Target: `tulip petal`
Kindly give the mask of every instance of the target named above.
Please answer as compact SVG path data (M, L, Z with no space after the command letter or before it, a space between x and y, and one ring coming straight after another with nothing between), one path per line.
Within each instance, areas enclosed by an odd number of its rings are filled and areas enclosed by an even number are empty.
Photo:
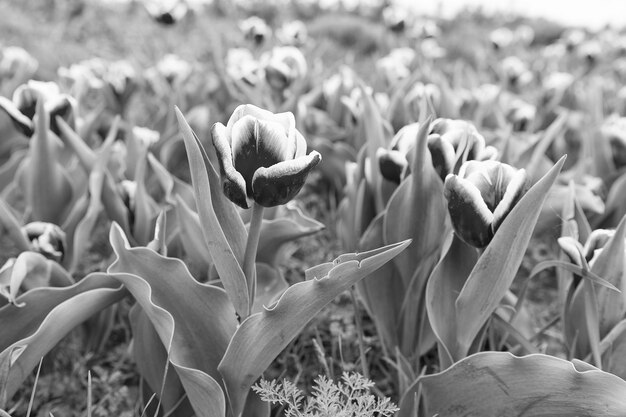
M376 155L378 160L379 170L384 178L397 184L399 184L403 178L404 175L410 167L405 156L400 151L388 150L382 148L378 148Z
M478 161L470 160L463 164L458 175L464 178L471 182L477 187L490 210L494 211L504 197L509 184L517 174L517 170L509 165L496 161Z
M478 188L469 181L453 174L449 174L446 178L444 186L444 195L448 201L448 208L455 231L460 238L470 245L477 247L483 247L487 245L492 237L491 224L493 220L493 215L484 201Z
M285 129L285 133L289 138L295 130L295 118L292 112L277 113L275 114L269 111L250 104L238 106L232 114L228 121L227 126L228 134L232 135L232 129L235 123L244 117L249 115L256 119L274 122L280 124Z
M257 169L264 167L269 167L283 161L291 159L295 151L295 142L290 142L284 134L279 124L256 119L251 116L246 116L234 124L232 130L231 145L234 167L245 179L247 195L251 195L251 188L252 178Z
M232 153L228 137L226 134L227 129L222 123L215 123L211 129L211 133L213 142L219 162L224 192L229 199L239 206L245 209L249 208L246 192L246 183L242 175L234 168Z
M301 133L297 130L295 132L295 148L294 153L292 157L292 159L298 158L306 155L307 147L307 143L305 139Z
M524 169L519 169L507 183L501 185L507 188L503 195L494 212L492 227L494 234L508 214L526 191L527 174ZM512 168L507 165L501 164L504 167ZM495 188L499 188L497 183Z
M321 156L317 151L312 151L309 155L279 163L268 168L262 167L257 170L253 176L252 183L253 199L259 204L265 207L271 207L284 204L295 197L304 184L308 174L321 160Z
M445 140L438 134L433 134L428 137L428 148L431 154L432 162L433 166L441 178L441 179L445 181L445 177L453 171L455 160L455 150L453 145L449 141Z
M34 133L34 125L31 119L30 119L25 115L20 112L13 102L4 97L0 97L0 110L2 110L6 113L17 130L23 134L29 137Z

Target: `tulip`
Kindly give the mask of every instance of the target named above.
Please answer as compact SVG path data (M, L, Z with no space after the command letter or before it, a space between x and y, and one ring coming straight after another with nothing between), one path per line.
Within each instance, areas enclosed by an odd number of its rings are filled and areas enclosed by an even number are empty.
M586 262L591 266L599 253L603 250L606 245L615 233L615 229L596 229L591 232L584 245L582 245L575 239L571 237L562 237L558 239L558 243L562 250L570 259L575 264L582 267L583 263L580 255L584 256Z
M461 160L486 160L495 158L497 151L493 146L485 146L485 139L471 123L465 121L439 118L432 122L430 126L427 145L431 154L433 166L443 181L449 173L453 173L458 158L465 158ZM392 139L390 150L379 150L378 155L379 167L383 177L393 182L398 183L410 173L407 160L415 144L415 140L419 127L419 123L413 123L402 128ZM459 148L464 145L463 151Z
M165 1L161 0L157 1L144 2L144 6L149 14L156 22L165 26L173 25L182 19L187 14L189 7L186 1L182 0Z
M37 221L25 225L22 229L27 238L31 243L33 250L43 255L47 258L59 262L63 259L66 243L66 234L60 227L55 224Z
M284 204L293 199L302 187L308 174L321 161L321 156L316 150L306 155L306 142L302 135L295 128L295 118L291 112L275 114L252 105L240 105L233 113L226 126L216 122L211 131L220 166L225 196L244 209L248 209L253 201L264 207L271 207Z
M49 114L50 122L50 130L59 136L60 132L56 122L56 116L60 117L74 129L76 124L75 117L77 105L76 100L72 97L66 94L61 93L58 85L53 82L44 82L32 80L25 84L20 85L15 91L13 98L13 102L17 110L24 116L32 121L36 111L37 102L41 97L44 101L44 110Z
M271 30L264 20L256 16L252 16L240 22L239 27L243 33L245 38L254 42L257 46L262 44L265 40L269 38L271 34Z
M297 48L292 46L285 46L281 47L275 47L270 54L264 55L260 60L265 63L265 77L268 84L271 88L278 91L282 91L289 87L297 80L304 78L307 71L307 66L305 58L301 51Z
M525 169L517 170L509 165L496 161L468 161L462 165L458 175L450 174L446 177L444 187L444 195L448 201L448 210L456 233L462 240L471 245L480 248L487 246L506 217L525 192L527 176Z
M295 20L286 23L278 30L277 35L278 38L284 45L301 46L306 43L308 36L306 27L303 22L299 20Z

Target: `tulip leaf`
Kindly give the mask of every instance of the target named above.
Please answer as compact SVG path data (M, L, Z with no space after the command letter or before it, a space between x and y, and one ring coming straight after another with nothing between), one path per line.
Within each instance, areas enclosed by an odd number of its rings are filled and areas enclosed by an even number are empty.
M282 274L278 269L268 264L256 262L256 266L257 282L252 313L255 313L263 311L264 307L271 305L289 286Z
M421 389L424 415L431 416L569 416L626 416L626 382L615 375L597 369L588 364L568 361L547 355L539 354L517 357L507 352L481 352L463 359L441 373L420 377L404 395L400 403L399 417L412 417L416 392Z
M478 258L476 249L466 244L454 234L451 244L431 274L426 287L425 302L431 326L439 342L439 353L440 365L443 370L452 364L457 347L456 308L455 303L458 295L475 265Z
M225 399L221 388L217 380L220 380L217 367L236 328L236 314L223 289L213 286L199 283L190 274L184 263L177 259L164 257L149 249L141 247L130 248L119 226L115 224L111 227L110 240L118 259L109 267L109 272L126 286L148 316L169 354L169 358L183 385L196 414L203 417L224 415Z
M245 243L240 247L239 240L229 240L224 233L232 233L236 229L235 225L240 223L243 228L242 220L225 222L229 217L218 218L217 213L236 213L234 206L227 208L216 209L214 203L222 201L224 206L228 203L223 195L216 195L216 190L221 190L221 184L214 175L208 174L214 169L207 165L208 160L196 138L181 112L177 107L176 112L186 147L190 165L193 188L203 233L216 269L226 291L238 314L242 317L246 317L250 308L250 304L247 281L240 263L245 249ZM234 233L237 237L241 233Z
M30 146L29 170L26 175L28 179L26 194L26 200L34 220L50 222L56 224L61 224L70 207L74 196L71 183L66 172L56 159L55 145L51 143L49 135L50 122L48 113L44 109L44 99L40 98L37 102L36 116L37 120L35 134L32 139Z
M321 223L304 215L300 209L295 206L290 206L284 205L279 207L280 212L279 217L271 220L263 220L256 258L256 262L262 262L271 265L275 267L280 262L282 249L285 244L299 238L311 235L322 230L325 226Z
M16 247L21 251L27 251L31 249L31 244L22 230L21 225L11 207L0 197L0 225Z
M168 358L167 352L149 318L139 305L135 304L130 311L129 318L133 336L132 347L133 358L141 375L147 383L148 392L158 394L161 404L167 413L176 407L179 412L183 406L186 409L191 407L188 400L179 405L179 401L185 394L182 384L176 372L169 368L164 385L163 380L166 369ZM187 415L194 414L190 410Z
M626 311L626 306L623 280L626 273L625 244L624 240L626 233L626 217L624 217L613 235L605 245L601 252L595 256L591 268L588 272L603 278L604 281L616 287L617 291L606 285L601 285L594 287L595 298L598 309L596 319L591 330L599 332L599 338L603 337L623 318ZM565 339L571 344L576 339L576 357L584 357L588 352L590 344L588 327L583 324L587 308L585 300L585 291L590 291L580 284L573 295L564 328Z
M597 274L590 270L585 270L579 266L568 262L557 260L542 261L534 267L529 274L529 279L546 269L554 267L559 267L571 273L576 274L610 290L620 293L621 291L610 282L604 279Z
M175 209L177 221L180 229L179 238L186 255L185 260L189 261L193 267L193 270L200 269L205 275L211 266L212 262L209 249L203 236L198 214L188 207L183 199L177 196Z
M619 322L600 342L599 349L602 356L602 369L616 375L623 379L626 379L626 363L624 359L626 356L626 319Z
M143 153L136 156L140 159L136 162L135 179L136 185L134 211L133 236L139 245L146 245L151 240L155 219L159 210L157 204L148 193L145 182L146 178L147 160L146 154Z
M387 263L357 283L356 288L370 316L374 322L378 333L388 349L392 350L399 345L399 326L401 314L401 306L399 302L405 295L403 282L397 268L391 263ZM365 231L358 245L358 249L364 251L371 250L383 246L383 224L385 211L376 217Z
M177 195L185 202L187 206L196 211L196 205L192 187L188 184L182 181L170 173L158 160L152 153L148 153L148 160L153 173L165 194L164 201L174 204Z
M130 233L128 210L116 188L115 183L108 169L104 169L104 175L101 199L104 208L109 218L121 225L125 233ZM56 121L62 133L61 138L66 146L71 149L77 157L80 164L88 174L93 170L99 158L103 156L107 151L103 152L99 155L88 146L67 124L62 118L57 116ZM116 117L104 143L111 141L110 138L115 139L117 135L119 121L119 117Z
M376 161L376 152L378 148L386 148L388 142L385 136L385 131L383 127L383 120L379 110L371 95L366 89L361 81L360 86L361 97L363 104L363 110L360 121L364 130L366 141L367 156L372 163L365 169L369 169L368 176L371 180L372 188L374 192L375 207L377 212L381 212L384 208L378 191L380 184L380 174L378 168L373 162Z
M120 300L127 293L108 274L95 273L89 275L75 285L63 288L52 288L44 287L31 290L17 298L16 304L24 307L9 304L0 309L0 322L4 323L0 329L0 364L9 359L10 367L6 380L1 374L0 376L0 392L6 393L6 399L10 399L30 373L37 365L42 357L48 352L70 331L92 315L102 310L111 304ZM5 406L0 398L0 408Z
M234 416L240 416L250 388L254 382L288 344L318 312L338 295L383 265L407 247L409 242L405 241L370 251L357 254L346 254L337 258L330 269L315 268L326 273L322 276L317 276L310 280L294 284L285 291L277 302L263 311L252 315L242 322L233 336L223 359L218 368L224 380Z
M626 201L623 197L626 192L626 174L623 174L614 181L609 190L605 205L605 211L602 217L601 226L604 228L611 228L618 224L620 220L626 213Z
M432 165L431 157L427 147L427 133L430 122L426 121L422 124L417 132L411 169L411 173L400 185L391 198L388 204L383 229L385 243L401 241L409 238L413 240L408 250L398 255L393 262L398 268L404 281L407 286L422 260L434 256L438 257L442 243L450 227L447 215L445 200L443 196L443 184ZM424 271L423 281L416 285L421 289L425 284L425 280L431 271Z
M459 351L454 356L455 361L467 355L471 344L485 322L497 307L510 286L521 263L532 234L544 201L552 185L556 179L566 157L562 157L549 172L536 183L519 201L505 219L472 270L456 301L456 320Z

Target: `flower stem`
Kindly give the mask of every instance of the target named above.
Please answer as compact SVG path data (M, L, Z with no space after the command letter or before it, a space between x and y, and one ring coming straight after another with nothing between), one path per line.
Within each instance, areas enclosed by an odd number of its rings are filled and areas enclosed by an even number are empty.
M251 313L256 289L256 272L255 263L263 216L264 207L254 202L252 209L252 214L249 226L248 237L245 250L243 266L243 271L245 275L248 286L249 300L249 308L248 315Z

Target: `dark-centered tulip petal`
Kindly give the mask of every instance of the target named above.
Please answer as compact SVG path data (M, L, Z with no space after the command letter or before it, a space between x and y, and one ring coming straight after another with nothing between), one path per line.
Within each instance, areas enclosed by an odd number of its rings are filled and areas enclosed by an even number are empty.
M66 95L61 95L54 102L50 104L49 110L50 118L50 130L60 136L60 130L56 120L56 116L60 117L73 129L75 129L75 117L74 113L75 103L73 97Z
M246 116L251 116L256 119L279 123L283 127L288 138L292 139L291 132L295 131L295 118L293 114L289 112L279 113L273 113L264 109L251 105L247 104L238 106L230 117L226 126L228 130L228 134L232 135L231 129L237 121Z
M453 174L449 174L445 179L444 190L444 195L448 201L448 208L453 225L457 234L462 240L471 245L477 247L485 247L490 241L493 235L491 227L493 220L493 215L484 201L479 190L471 182Z
M473 183L477 187L490 210L493 212L499 203L503 198L508 186L518 171L509 165L501 163L497 161L478 161L470 160L463 164L459 171L459 175Z
M593 257L596 251L601 250L611 238L615 234L615 230L597 229L592 231L587 240L584 246L584 254L587 261L590 261Z
M252 180L252 189L254 201L265 207L271 207L284 204L293 199L300 190L304 184L308 174L321 160L321 156L318 152L314 151L308 155L295 159L282 162L267 168L263 166L256 171Z
M379 148L377 151L377 157L380 171L383 177L388 180L397 184L399 184L404 177L405 174L409 168L408 162L404 154L398 151Z
M13 102L4 97L0 97L0 111L4 111L10 119L15 128L21 133L29 137L33 135L34 131L34 125L31 119L26 116L20 112Z
M247 193L251 195L251 188L252 178L257 169L274 165L280 162L292 159L295 152L295 143L288 140L282 127L277 123L259 120L248 115L233 124L231 145L234 167L243 177L248 186Z
M506 184L506 190L500 201L497 204L494 214L492 229L494 233L495 233L503 221L526 191L527 185L527 175L525 169L521 169L514 173L512 178L509 179L508 184Z
M455 150L453 145L449 142L445 140L438 134L433 134L428 137L428 148L431 154L432 162L433 166L443 181L445 181L446 176L453 172L455 161Z
M231 147L229 142L229 138L226 133L227 129L222 123L215 123L212 128L211 133L218 160L220 167L224 193L229 199L242 208L250 208L247 198L246 189L246 183L241 173L237 172L233 164L233 159Z

